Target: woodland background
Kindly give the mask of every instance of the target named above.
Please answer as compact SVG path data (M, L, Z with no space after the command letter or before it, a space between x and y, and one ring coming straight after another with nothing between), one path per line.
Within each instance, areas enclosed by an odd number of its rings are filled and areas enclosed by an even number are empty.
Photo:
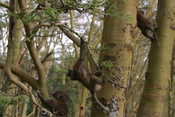
M175 117L175 81L174 77L175 63L174 45L175 33L175 0L1 0L0 3L0 117ZM81 76L73 74L73 78L67 74L70 69L77 71ZM81 58L80 69L73 68L74 64ZM82 40L85 40L85 45L86 49L82 47ZM96 90L96 86L100 86L100 90ZM96 94L97 100L93 98ZM101 106L98 101L102 104Z

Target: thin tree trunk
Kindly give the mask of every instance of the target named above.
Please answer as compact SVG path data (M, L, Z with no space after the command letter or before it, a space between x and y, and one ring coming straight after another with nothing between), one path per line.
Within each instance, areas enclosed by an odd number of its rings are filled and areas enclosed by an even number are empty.
M150 51L148 71L146 75L146 79L145 86L141 103L138 113L138 117L168 117L169 97L169 87L171 75L171 67L173 44L175 36L175 33L171 28L175 21L175 15L173 14L175 11L175 4L174 0L159 0L158 5L158 15L157 19L158 25L158 30L157 34L158 36L158 40L154 40L152 43L152 46Z

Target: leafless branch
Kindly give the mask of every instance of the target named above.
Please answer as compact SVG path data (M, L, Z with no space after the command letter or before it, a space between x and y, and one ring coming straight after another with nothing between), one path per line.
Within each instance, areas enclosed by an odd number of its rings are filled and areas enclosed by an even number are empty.
M68 39L71 39L76 45L80 47L80 39L74 35L72 31L67 28L66 29L64 25L60 25L58 26L63 33L68 37L70 38ZM77 33L76 32L76 34L77 34Z
M33 89L37 89L38 88L38 84L36 79L35 79L29 74L23 70L18 66L13 66L12 68L12 72L19 77L21 81L27 82L30 86L32 86Z
M53 53L53 51L50 52L45 56L41 62L43 65L47 60L48 62L48 60L51 56Z
M23 70L18 66L12 66L11 69L9 67L10 71L9 69L8 72L6 71L8 74L9 75L12 77L13 77L17 80L20 80L20 83L22 81L26 82L31 86L32 86L33 89L37 89L38 83L37 85L37 80L36 80L29 74ZM0 64L0 69L1 69L5 70L6 68L5 69L5 64L1 63ZM15 82L17 82L16 80Z
M52 113L45 108L40 105L37 100L33 94L31 90L29 90L29 96L31 97L33 104L37 106L39 108L47 112L47 114L48 112L50 116L48 117L52 117Z
M27 49L25 49L22 53L19 59L18 65L19 64L21 64L23 59L23 58L27 51Z
M45 72L44 67L41 62L36 49L34 46L33 42L29 40L27 40L26 43L27 47L29 51L30 55L31 56L37 70L39 77L40 80L38 80L42 82L43 79L44 81L45 76Z
M40 25L38 25L34 28L32 30L29 23L27 23L23 22L25 31L27 37L26 44L29 51L30 55L31 56L33 61L38 73L40 81L39 79L39 82L42 82L43 81L45 77L45 73L44 68L38 55L36 48L35 49L33 39L34 37L32 36L34 31L37 32L38 28L39 30ZM24 10L26 9L25 6L26 3L22 0L18 0L19 2L20 10L24 12L25 13L26 13L28 12Z
M5 67L4 72L5 70L6 75L10 78L10 80L22 89L26 92L28 92L28 90L27 86L20 81L16 75L12 73L10 68L9 67Z

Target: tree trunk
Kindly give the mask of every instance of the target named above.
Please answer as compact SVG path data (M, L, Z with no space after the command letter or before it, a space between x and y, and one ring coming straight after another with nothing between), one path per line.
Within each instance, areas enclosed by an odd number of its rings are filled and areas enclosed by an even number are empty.
M93 105L92 112L92 117L125 117L125 113L126 95L128 85L130 77L130 73L132 61L133 52L132 33L136 26L136 0L132 0L125 2L122 0L111 0L107 2L110 4L108 5L106 9L106 14L104 20L104 24L103 35L101 45L100 64L102 68L103 78L105 82L101 85L103 86L102 90L97 93L98 98L103 104L109 108L109 111L105 113L102 109L95 104Z
M6 64L6 70L12 69L11 68L11 66L14 65L18 64L18 60L20 55L20 46L21 42L20 42L23 36L23 29L22 22L14 16L12 14L9 19L9 31L8 44L8 48ZM3 115L5 116L3 117L25 117L23 116L21 115L23 114L18 112L23 110L23 109L21 105L25 103L23 102L15 102L18 104L11 104L6 107ZM13 87L8 89L7 94L14 95L14 96L20 93L21 91L15 84L10 84L9 87ZM10 7L12 10L12 12L17 13L19 9L18 8L18 1L16 0L11 0L10 3ZM9 80L8 78L7 80Z
M174 107L175 101L175 39L174 41L173 45L174 43L173 47L172 60L172 74L171 78L170 91L169 89L170 93L169 91L170 98L169 113L169 117L174 117L175 115L175 105Z
M158 30L157 34L158 36L158 40L154 40L152 43L152 46L150 51L148 71L146 75L146 79L145 86L141 103L140 107L138 111L138 117L168 117L169 96L168 92L169 90L169 86L171 75L171 63L172 59L173 41L175 37L175 33L172 29L172 27L175 23L175 18L174 20L175 15L173 14L175 11L175 5L174 0L159 0L158 7L158 15L157 19L158 25Z

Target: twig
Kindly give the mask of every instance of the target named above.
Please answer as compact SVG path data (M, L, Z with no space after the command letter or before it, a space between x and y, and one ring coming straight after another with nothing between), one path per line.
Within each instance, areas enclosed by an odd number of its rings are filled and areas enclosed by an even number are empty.
M48 112L50 116L48 117L52 117L54 115L52 113L45 108L40 105L37 101L35 97L32 92L32 88L31 90L30 88L28 93L31 98L34 105L37 105L35 106L47 112L47 114Z
M54 52L55 51L52 51L48 53L43 59L42 61L41 59L41 62L42 64L46 62Z

